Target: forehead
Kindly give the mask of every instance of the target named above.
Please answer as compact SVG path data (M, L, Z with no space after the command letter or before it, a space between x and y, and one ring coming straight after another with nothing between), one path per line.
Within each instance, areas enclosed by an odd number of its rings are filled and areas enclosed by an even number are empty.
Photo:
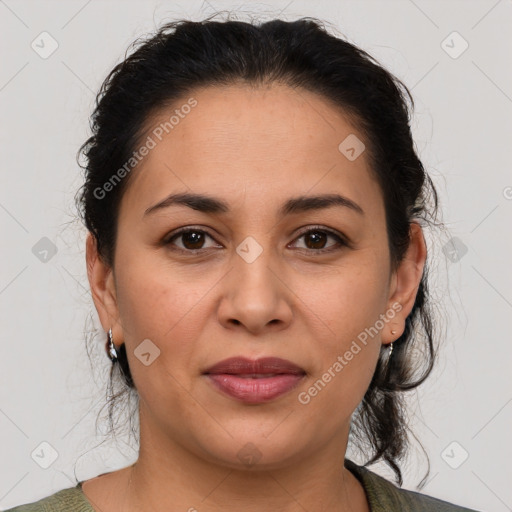
M172 192L206 193L228 199L251 199L253 207L271 208L277 200L281 206L283 197L322 193L339 192L358 203L380 202L380 190L369 167L368 156L364 150L356 159L346 157L344 141L349 141L359 152L366 140L342 110L315 93L278 84L258 87L237 85L196 89L170 107L162 108L146 122L142 143L151 137L153 147L132 172L131 180L122 202L130 204L130 211L138 211L141 215L148 206Z

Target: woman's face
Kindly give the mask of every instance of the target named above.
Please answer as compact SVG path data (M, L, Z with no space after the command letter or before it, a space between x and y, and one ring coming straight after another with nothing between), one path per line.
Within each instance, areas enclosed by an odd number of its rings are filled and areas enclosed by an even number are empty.
M92 243L88 244L91 287L104 330L112 326L116 345L126 343L129 365L140 397L142 437L158 438L158 446L179 447L206 460L237 468L251 459L267 468L290 464L336 446L343 454L351 416L367 390L383 343L388 343L402 334L404 319L411 310L422 270L421 250L397 272L391 273L382 194L369 169L364 136L334 107L316 94L279 85L264 88L237 86L200 89L152 119L148 134L155 144L133 172L121 203L113 272L96 259ZM253 360L273 356L292 362L306 372L302 377L276 377L273 382L293 381L295 387L276 396L260 399L235 397L223 392L205 372L219 361L238 356ZM205 201L194 208L178 203L149 210L172 194L205 195L226 207L212 212ZM346 204L322 201L289 203L301 198L329 195L346 197ZM157 128L179 109L179 114L167 131ZM173 237L178 228L189 227L193 233Z

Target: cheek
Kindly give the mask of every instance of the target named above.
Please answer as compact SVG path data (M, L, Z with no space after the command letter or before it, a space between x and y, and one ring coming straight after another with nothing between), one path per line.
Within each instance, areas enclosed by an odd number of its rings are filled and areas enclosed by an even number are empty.
M146 411L151 411L152 418L177 437L185 435L180 429L180 425L188 415L200 415L201 411L196 410L196 401L191 399L191 383L192 373L197 367L198 351L197 340L201 338L203 328L202 319L207 314L201 301L205 294L205 278L197 279L196 286L189 280L178 280L175 272L148 265L140 259L137 263L127 264L123 269L123 275L119 277L118 293L119 312L122 320L130 370L139 396ZM149 344L150 364L146 365L138 356L142 351L138 349L144 339L149 339L153 345ZM180 422L175 421L179 410Z
M313 354L317 362L314 366L315 370L310 377L308 386L299 397L299 402L310 408L311 414L322 414L324 418L323 428L330 432L335 432L341 424L347 422L364 397L372 378L380 351L380 333L375 335L371 329L382 310L381 301L375 300L375 296L368 292L359 282L357 287L351 289L347 286L330 296L335 298L325 303L323 308L319 309L320 314L329 320L329 330L324 330L325 334L316 340L317 347ZM330 415L324 415L325 411L330 411Z
M172 263L171 258L166 258L164 250L154 248L150 249L129 233L120 234L116 257L116 285L119 313L128 338L154 338L156 343L163 341L167 332L167 338L187 325L185 318L201 300L204 295L206 286L204 274L187 272L184 268Z
M133 258L120 258L116 278L117 300L132 375L139 392L144 393L143 387L149 392L148 387L155 385L160 381L168 386L173 386L173 376L186 385L187 372L194 363L195 340L199 339L202 328L201 319L206 314L203 309L205 292L212 286L203 276L194 280L173 269L160 267L155 260L141 256ZM147 339L151 340L151 344L146 343L150 353L149 359L153 360L153 353L157 355L148 367L137 358L142 342ZM148 378L147 371L151 371L151 379Z
M385 282L373 271L370 266L363 270L359 269L346 278L342 280L333 292L332 296L337 305L337 314L335 318L335 331L345 338L349 336L354 338L375 324L386 305L386 291Z
M382 265L367 255L357 257L358 263L351 265L347 264L337 275L321 283L322 292L310 297L309 306L321 320L318 324L321 330L317 331L317 351L318 363L303 401L317 402L315 406L322 410L338 411L341 416L354 410L362 399L371 381L380 351L382 322L379 316L385 312L387 297L387 275ZM340 420L340 416L335 413L325 421L334 427Z
M310 282L309 292L305 287L300 295L307 301L310 308L315 311L321 321L327 344L331 350L343 350L347 342L358 337L362 333L374 325L386 308L388 291L387 282L388 277L382 264L375 261L370 254L358 253L334 274L320 279L314 284ZM380 340L380 336L374 336L369 339Z

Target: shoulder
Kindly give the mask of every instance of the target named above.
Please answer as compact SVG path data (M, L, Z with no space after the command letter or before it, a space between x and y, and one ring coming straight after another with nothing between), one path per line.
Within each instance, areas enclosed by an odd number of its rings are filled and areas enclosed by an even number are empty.
M6 512L95 512L83 493L79 484L75 487L67 488L34 502L20 505L5 511Z
M399 488L391 482L372 472L363 466L359 466L345 458L345 467L350 470L362 484L367 496L371 508L371 512L382 512L390 510L404 512L477 512L477 511L452 504L420 493Z

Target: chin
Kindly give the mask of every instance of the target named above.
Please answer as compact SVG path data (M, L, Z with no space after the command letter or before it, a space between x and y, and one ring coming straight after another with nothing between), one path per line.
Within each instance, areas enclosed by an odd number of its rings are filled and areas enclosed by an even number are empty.
M242 436L226 439L225 443L220 444L217 438L215 447L210 443L203 447L207 452L207 458L210 462L236 470L264 471L280 469L297 463L304 458L304 452L294 436L283 431L280 436L276 431L268 438L261 434L250 436L246 433Z

